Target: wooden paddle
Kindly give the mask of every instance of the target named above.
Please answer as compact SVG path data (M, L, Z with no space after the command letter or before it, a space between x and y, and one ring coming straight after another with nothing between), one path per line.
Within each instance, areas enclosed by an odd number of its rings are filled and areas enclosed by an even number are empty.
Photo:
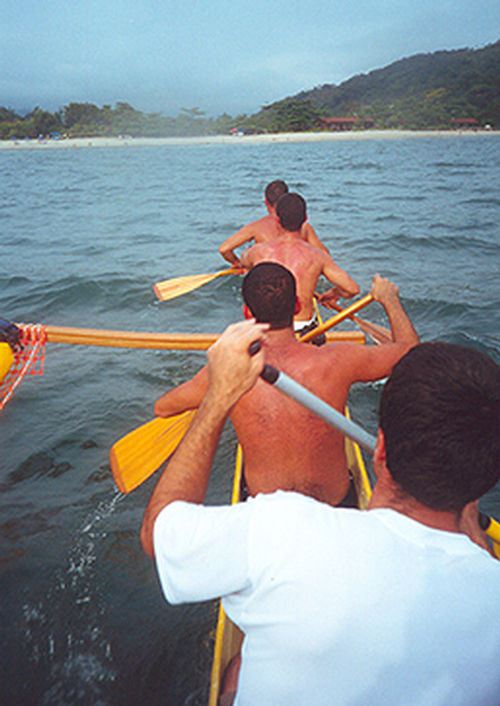
M120 491L124 493L129 493L137 487L155 472L159 467L175 450L189 427L196 410L193 409L167 418L157 417L129 433L114 444L110 451L110 462L115 482Z
M233 267L228 269L213 273L183 276L174 278L156 283L153 288L156 295L160 300L164 301L172 299L192 291L210 282L219 277L231 274L243 274L246 269Z
M389 343L393 342L392 334L388 329L382 326L360 318L352 314L349 318L356 323L362 331L373 339L376 343L381 344ZM343 308L336 304L332 308L339 312L343 312Z
M372 302L374 300L373 295L369 294L351 305L315 328L299 338L300 342L307 342L311 340L357 312L362 308Z
M383 344L393 342L392 334L389 330L381 326L358 317L352 314L349 318L360 328L363 333L371 338L376 344ZM323 324L318 305L319 296L315 291L313 301L314 307L319 323ZM337 303L329 306L339 312L344 311Z

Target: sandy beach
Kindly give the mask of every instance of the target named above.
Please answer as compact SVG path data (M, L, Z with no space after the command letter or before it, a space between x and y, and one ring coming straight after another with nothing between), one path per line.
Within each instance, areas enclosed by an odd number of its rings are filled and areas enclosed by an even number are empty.
M191 145L230 144L248 145L291 142L314 142L344 140L400 139L417 138L444 138L456 137L471 138L479 136L500 136L500 131L490 130L467 130L463 131L451 130L418 131L406 130L367 130L365 131L286 133L259 135L229 135L194 137L170 137L160 138L138 137L101 137L50 139L0 140L0 150L53 149L106 148L127 147Z

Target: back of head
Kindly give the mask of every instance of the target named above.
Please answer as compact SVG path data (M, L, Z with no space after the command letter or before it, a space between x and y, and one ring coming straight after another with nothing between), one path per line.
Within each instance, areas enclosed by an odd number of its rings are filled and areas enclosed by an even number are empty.
M484 495L500 479L500 366L485 354L467 347L436 342L420 344L408 352L395 367L383 391L380 405L379 420L386 442L386 464L393 478L402 490L430 508L445 511L459 511L468 503Z
M242 286L242 293L245 303L258 322L270 323L273 329L285 328L292 325L296 301L296 283L293 274L280 264L271 262L262 262L253 267L244 278Z
M300 230L307 217L305 200L298 193L287 193L282 196L277 203L276 208L276 213L281 225L286 231L295 232Z
M267 185L265 192L265 198L269 206L274 206L277 202L281 196L288 192L288 186L284 181L280 180L275 180Z

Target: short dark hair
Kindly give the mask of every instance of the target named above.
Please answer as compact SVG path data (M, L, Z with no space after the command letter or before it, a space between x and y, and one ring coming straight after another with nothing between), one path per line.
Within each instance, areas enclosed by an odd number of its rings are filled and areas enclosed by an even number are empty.
M276 208L276 213L283 228L287 231L294 232L300 230L307 217L305 200L298 193L287 193L282 196L277 203Z
M488 356L472 348L439 342L421 344L410 350L395 366L382 394L379 412L379 422L385 438L387 467L396 483L403 491L434 510L460 512L467 503L477 499L493 487L500 477L500 366Z
M286 268L275 262L262 262L253 267L245 276L242 285L242 293L244 301L258 322L270 323L273 329L285 328L292 325L296 301L296 283L294 275Z
M276 180L269 183L265 190L265 196L266 200L270 206L274 206L277 202L281 196L288 192L288 186L284 181L280 180Z

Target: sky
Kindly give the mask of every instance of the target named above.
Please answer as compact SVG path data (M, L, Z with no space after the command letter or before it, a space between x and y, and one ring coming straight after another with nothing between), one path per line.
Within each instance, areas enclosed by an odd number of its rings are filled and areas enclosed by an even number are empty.
M338 84L355 75L380 68L404 57L446 49L480 48L500 39L500 0L301 0L139 0L0 0L0 105L25 113L37 106L52 112L71 102L89 102L100 106L125 100L138 110L174 116L183 108L198 108L210 116L252 114L268 103L325 84Z

